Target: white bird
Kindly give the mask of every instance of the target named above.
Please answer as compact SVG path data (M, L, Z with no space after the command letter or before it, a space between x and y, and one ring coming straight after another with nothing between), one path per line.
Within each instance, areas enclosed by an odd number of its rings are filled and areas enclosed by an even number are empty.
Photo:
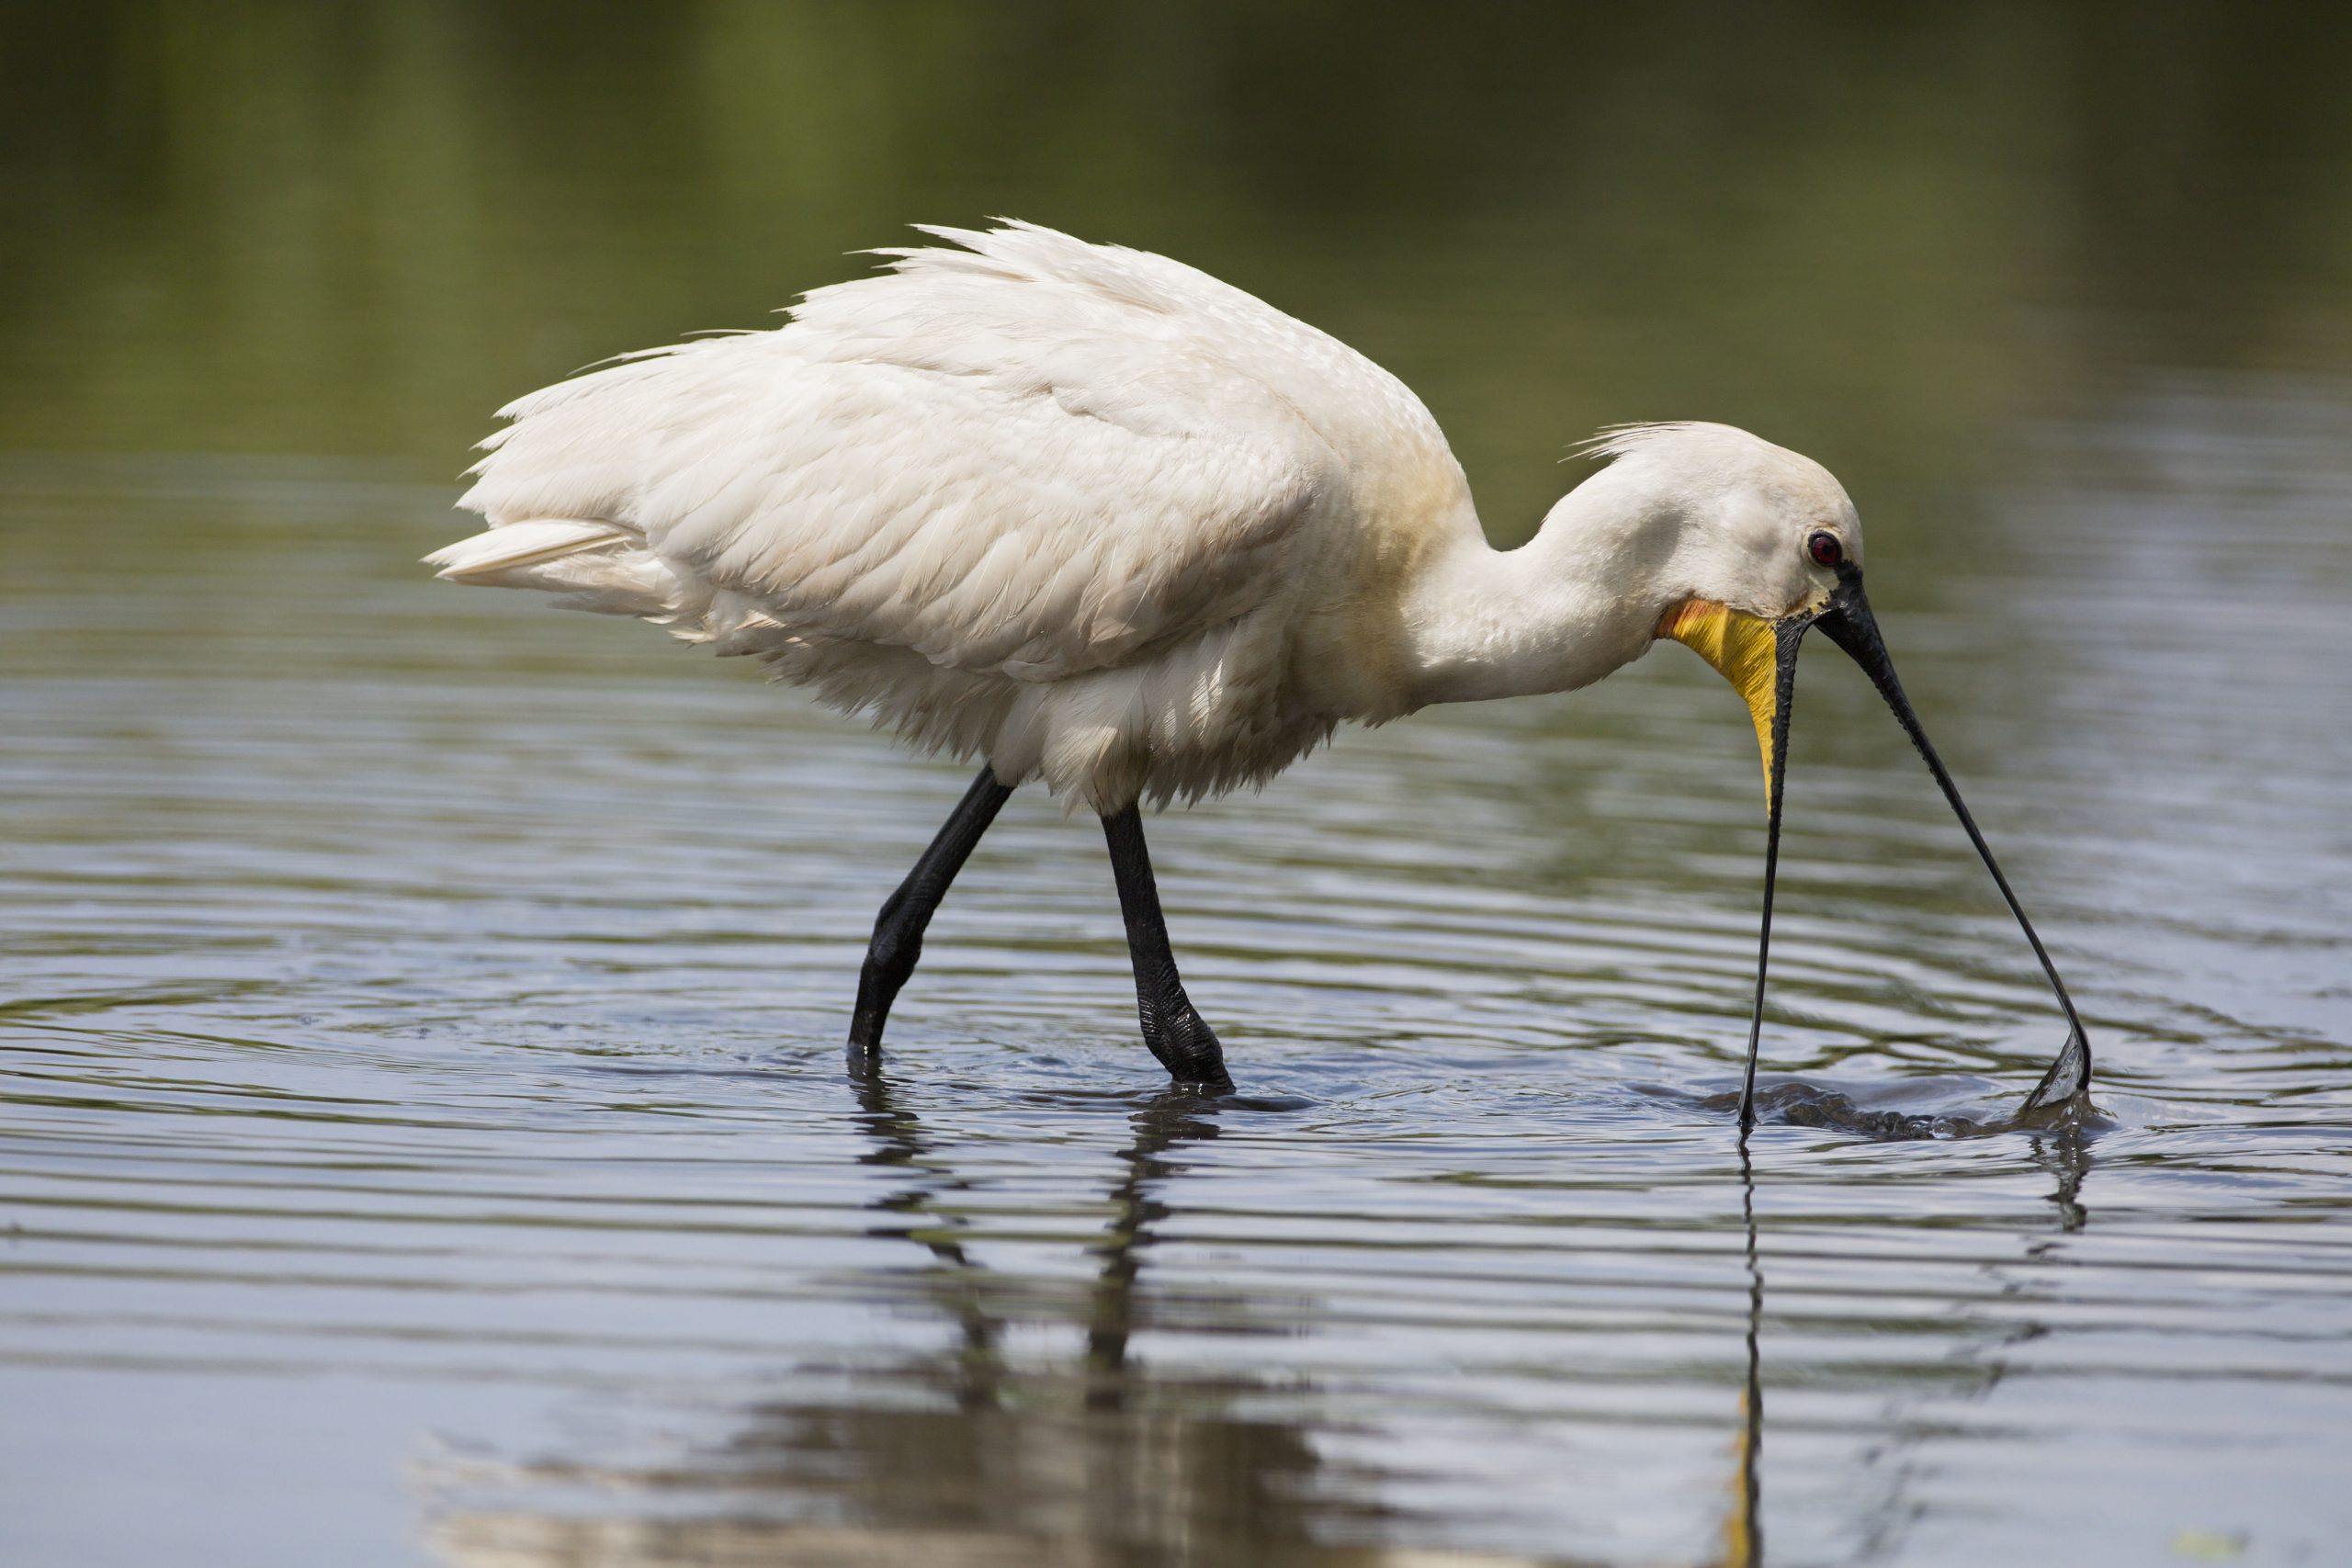
M1764 932L1768 941L1782 747L1797 638L1820 623L1869 670L1968 820L1895 684L1860 592L1861 525L1841 485L1815 462L1724 424L1621 426L1590 446L1610 463L1555 504L1528 545L1498 552L1481 532L1465 479L1431 415L1404 384L1352 349L1233 287L1170 259L1013 222L987 231L925 229L957 248L890 248L890 270L806 294L783 327L653 348L512 402L462 502L491 526L427 558L448 581L553 592L568 606L640 617L724 654L754 656L833 709L865 715L918 748L985 762L969 793L877 919L850 1034L853 1059L871 1060L933 909L1010 791L1030 780L1103 818L1132 949L1145 1043L1179 1081L1230 1087L1217 1038L1187 998L1168 943L1142 834L1139 803L1198 799L1268 780L1350 721L1382 724L1429 705L1570 690L1604 677L1667 637L1694 647L1747 697L1763 750L1770 806ZM2086 1046L2078 1074L2054 1066L2036 1098L2065 1098L2087 1080Z

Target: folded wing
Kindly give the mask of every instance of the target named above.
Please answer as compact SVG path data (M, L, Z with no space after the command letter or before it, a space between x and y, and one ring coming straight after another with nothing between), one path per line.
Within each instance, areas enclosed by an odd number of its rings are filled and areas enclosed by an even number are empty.
M535 393L510 406L462 504L485 515L492 530L429 558L446 578L557 592L582 607L641 615L731 652L835 642L908 649L938 667L1045 682L1121 664L1153 646L1229 623L1268 601L1314 548L1310 521L1339 477L1328 432L1264 367L1295 367L1334 350L1384 382L1385 373L1242 292L1166 259L1017 226L980 235L937 231L968 248L900 251L892 272L812 292L780 331L710 338L649 353Z

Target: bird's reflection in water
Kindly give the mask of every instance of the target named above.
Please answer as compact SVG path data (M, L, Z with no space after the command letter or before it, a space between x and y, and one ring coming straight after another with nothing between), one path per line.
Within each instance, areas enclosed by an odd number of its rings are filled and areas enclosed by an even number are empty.
M645 1464L532 1465L494 1477L496 1502L446 1510L432 1527L435 1547L464 1568L718 1564L1019 1564L1019 1568L1244 1563L1273 1568L1378 1568L1408 1563L1470 1567L1521 1559L1400 1552L1361 1543L1393 1532L1382 1477L1323 1455L1306 1426L1238 1412L1255 1394L1295 1408L1306 1385L1152 1373L1133 1352L1137 1334L1173 1319L1217 1332L1292 1332L1295 1307L1227 1298L1183 1298L1143 1290L1150 1251L1172 1213L1167 1191L1182 1147L1215 1138L1231 1107L1172 1089L1136 1107L1107 1193L1110 1215L1090 1280L1070 1297L992 1273L956 1201L970 1186L887 1078L871 1074L856 1084L868 1145L859 1162L899 1177L872 1207L871 1235L901 1238L928 1255L911 1298L955 1326L948 1346L856 1374L856 1395L838 1402L789 1397L752 1402L732 1416L729 1434ZM1007 1355L1006 1339L1040 1325L1082 1327L1084 1350L1075 1363ZM596 1494L580 1506L518 1506L536 1487Z
M2049 1131L2026 1134L2028 1157L2055 1183L2044 1199L2054 1212L2055 1228L2037 1231L2021 1247L2022 1271L2016 1261L1990 1262L1984 1269L1997 1281L1998 1325L1955 1359L1954 1371L1967 1371L1939 1395L1977 1404L1989 1399L2010 1374L2009 1351L2051 1334L2052 1326L2037 1307L2055 1301L2063 1289L2044 1270L2069 1267L2065 1241L2086 1230L2091 1214L2081 1195L2094 1162L2090 1149L2098 1133L2111 1124L2101 1113L2064 1120ZM1857 1561L1877 1561L1900 1555L1905 1534L1921 1512L1909 1495L1929 1473L1928 1444L1951 1436L1956 1425L1950 1414L1915 1414L1895 1425L1896 1438L1870 1454L1869 1462L1885 1469L1884 1500L1864 1520Z
M1748 1284L1746 1332L1746 1378L1741 1404L1742 1424L1738 1443L1735 1504L1726 1521L1722 1562L1725 1568L1760 1568L1763 1559L1760 1467L1763 1439L1764 1408L1761 1377L1760 1337L1764 1289L1755 1204L1756 1186L1747 1141L1743 1135L1738 1148L1746 1264Z
M1727 1568L1759 1568L1764 1561L1761 1469L1765 1416L1760 1342L1765 1285L1756 1211L1757 1185L1746 1141L1738 1151L1748 1296L1746 1340L1747 1366L1734 1504L1726 1517L1721 1562ZM2104 1119L2068 1119L2051 1131L2028 1136L2029 1157L2056 1183L2046 1199L2055 1211L2056 1230L2026 1243L2022 1256L2034 1264L2063 1263L2064 1239L2084 1231L2090 1214L2080 1195L2092 1163L2090 1145ZM1966 1396L1978 1401L1989 1396L2007 1373L1999 1352L2048 1333L2048 1325L2034 1317L2008 1327L1979 1352L1984 1362ZM1895 1552L1903 1526L1916 1511L1907 1504L1890 1503L1866 1529L1866 1560ZM1906 1438L1881 1451L1881 1459L1894 1455L1893 1497L1904 1496L1915 1476L1916 1450L1928 1428L1916 1426ZM2030 1299L2035 1287L2026 1280L2007 1279L2000 1289L2004 1300ZM1909 1137L1913 1129L1891 1124L1872 1128L1882 1136Z
M1219 1110L1190 1090L1168 1090L1135 1109L1107 1194L1109 1218L1088 1284L1059 1301L993 1278L943 1209L964 1186L884 1078L861 1083L862 1111L875 1142L867 1162L905 1169L910 1179L876 1206L893 1221L873 1234L906 1235L937 1261L921 1279L925 1295L958 1323L959 1353L886 1374L886 1381L938 1389L954 1407L898 1409L867 1401L828 1410L786 1404L756 1411L737 1443L767 1449L831 1479L832 1510L890 1537L922 1531L925 1551L1052 1541L1069 1562L1211 1562L1213 1541L1263 1562L1343 1562L1315 1551L1313 1530L1363 1532L1383 1515L1371 1477L1335 1474L1299 1426L1234 1413L1259 1387L1245 1381L1154 1376L1130 1354L1135 1337L1163 1313L1197 1314L1208 1328L1250 1332L1250 1303L1230 1300L1179 1302L1142 1290L1148 1254L1171 1213L1164 1193L1182 1147L1217 1137ZM1038 1320L1076 1319L1085 1349L1075 1364L1010 1367L1000 1350L1009 1320Z
M2088 1132L2078 1126L2068 1126L2031 1139L2029 1145L2034 1161L2058 1183L2048 1199L2057 1212L2061 1235L2070 1235L2082 1232L2088 1223L2088 1210L2081 1201L2081 1191L2091 1165ZM2055 1248L2055 1240L2046 1238L2029 1250L2031 1256L2040 1257Z
M969 1184L936 1157L919 1118L897 1104L887 1079L875 1068L855 1076L861 1121L873 1143L858 1163L906 1171L910 1179L888 1192L871 1206L886 1219L868 1228L869 1235L903 1237L924 1247L938 1265L928 1277L930 1293L959 1325L961 1350L948 1382L959 1408L986 1410L1001 1404L1001 1323L983 1300L987 1276L972 1258L958 1234L966 1222L939 1212L939 1197L967 1190Z

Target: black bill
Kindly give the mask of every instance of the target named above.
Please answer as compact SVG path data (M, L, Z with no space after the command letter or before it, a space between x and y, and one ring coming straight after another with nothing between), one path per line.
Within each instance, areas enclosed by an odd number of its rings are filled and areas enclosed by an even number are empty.
M2092 1052L2065 987L1902 689L1864 592L1860 570L1849 562L1838 567L1838 587L1824 610L1777 623L1774 627L1774 703L1767 767L1770 782L1765 892L1747 1065L1740 1105L1740 1125L1744 1134L1754 1124L1754 1085L1758 1051L1779 843L1789 717L1799 647L1806 631L1815 626L1861 667L1881 694L1928 766L2031 946L2070 1026L2067 1040L2042 1078L2018 1109L2020 1117L2066 1105L2088 1090Z

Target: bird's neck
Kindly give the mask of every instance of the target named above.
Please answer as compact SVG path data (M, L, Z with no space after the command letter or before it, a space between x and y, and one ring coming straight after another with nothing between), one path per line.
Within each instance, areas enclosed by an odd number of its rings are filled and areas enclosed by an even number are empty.
M1595 682L1639 656L1651 644L1664 604L1659 587L1674 532L1657 513L1653 499L1603 469L1554 506L1534 538L1512 551L1496 551L1472 524L1431 555L1410 595L1406 613L1418 703L1466 701L1570 690Z

